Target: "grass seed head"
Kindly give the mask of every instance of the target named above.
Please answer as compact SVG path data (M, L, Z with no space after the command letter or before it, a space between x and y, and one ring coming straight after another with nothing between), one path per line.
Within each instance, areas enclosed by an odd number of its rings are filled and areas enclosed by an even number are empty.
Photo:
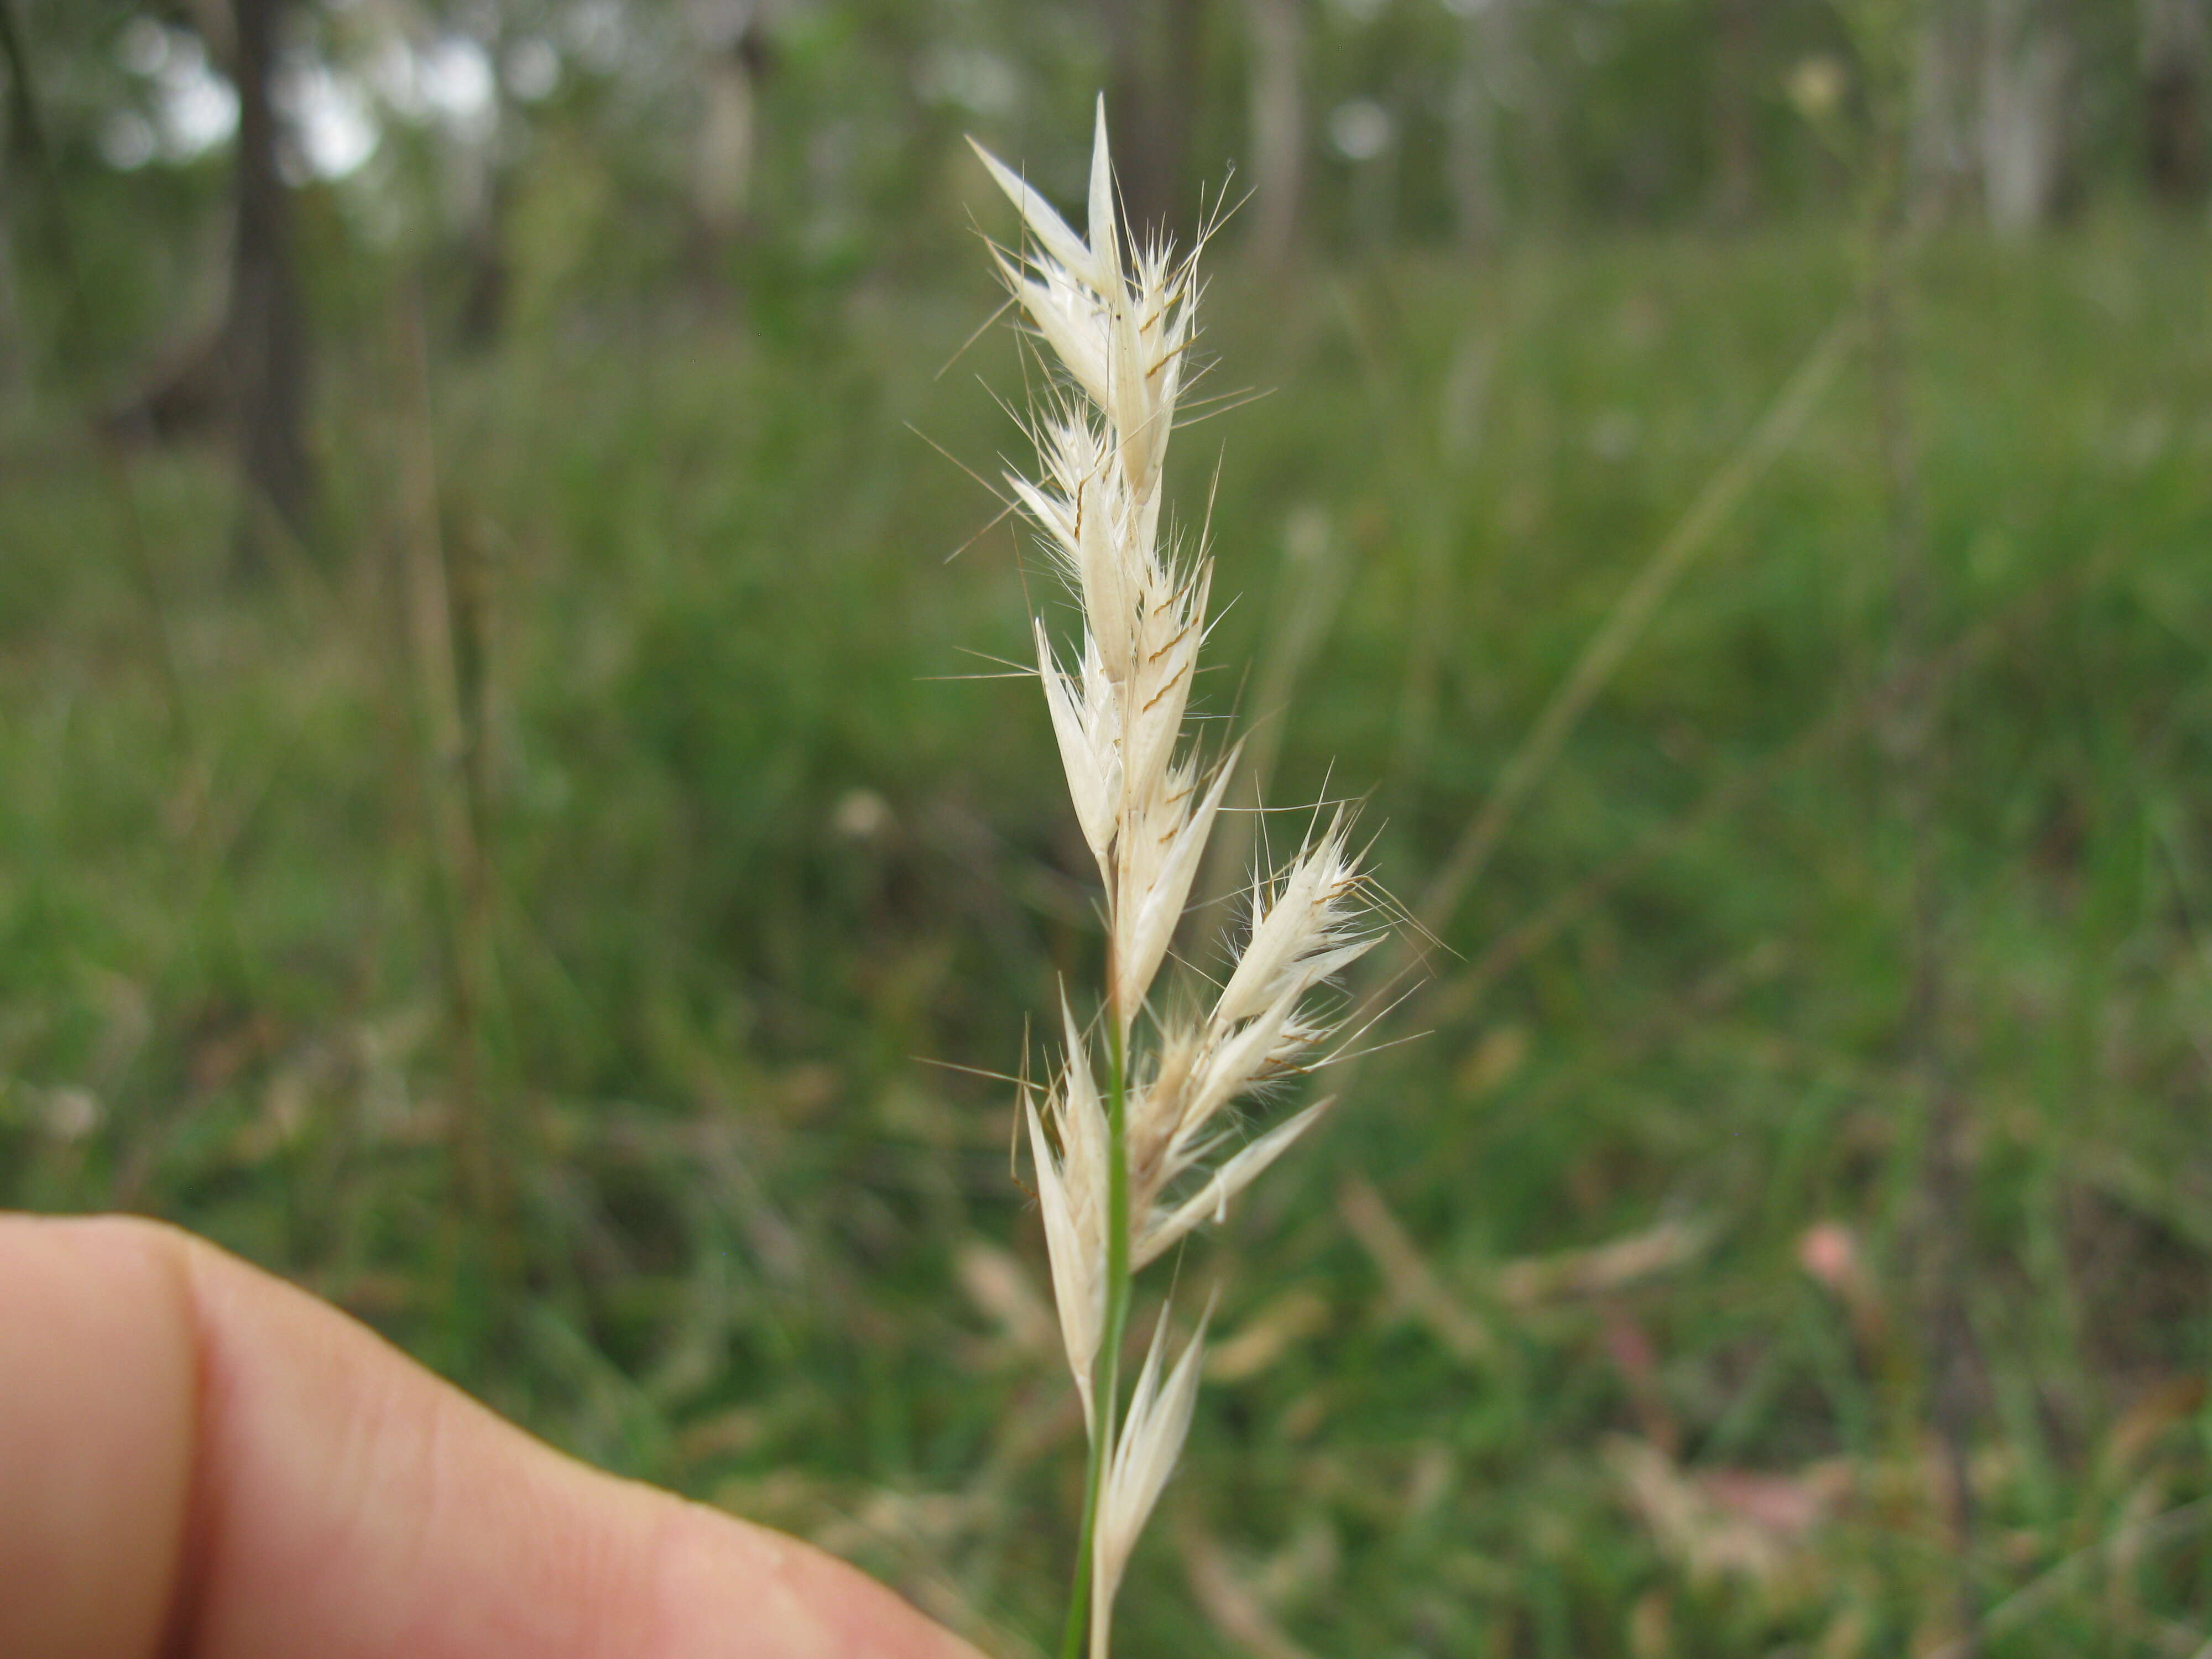
M1249 928L1220 994L1202 1018L1152 1022L1149 1054L1140 1021L1182 917L1238 757L1236 748L1208 766L1185 740L1184 726L1206 626L1212 566L1163 538L1162 481L1200 295L1195 252L1180 257L1164 240L1124 249L1101 102L1089 183L1087 234L1080 236L1013 171L979 149L987 168L1018 209L1030 239L1023 252L995 252L999 268L1060 380L1030 422L1040 471L1007 480L1079 605L1079 642L1065 659L1036 623L1036 665L1074 810L1106 889L1109 1103L1092 1069L1091 1036L1063 1008L1064 1060L1042 1104L1023 1099L1065 1347L1082 1400L1096 1462L1089 1624L1091 1659L1105 1659L1113 1600L1133 1546L1181 1452L1195 1397L1204 1325L1163 1380L1166 1310L1116 1433L1114 1350L1133 1274L1212 1218L1312 1126L1328 1103L1310 1106L1227 1155L1232 1107L1303 1068L1338 1030L1318 992L1376 939L1341 813L1280 871L1255 879Z

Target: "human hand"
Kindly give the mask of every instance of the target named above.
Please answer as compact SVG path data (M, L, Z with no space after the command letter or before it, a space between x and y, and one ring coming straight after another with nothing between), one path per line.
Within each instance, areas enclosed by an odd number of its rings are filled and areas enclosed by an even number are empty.
M146 1221L0 1217L0 1654L15 1659L980 1659L860 1572L800 1542L573 1462L495 1416L329 1306L185 1234Z

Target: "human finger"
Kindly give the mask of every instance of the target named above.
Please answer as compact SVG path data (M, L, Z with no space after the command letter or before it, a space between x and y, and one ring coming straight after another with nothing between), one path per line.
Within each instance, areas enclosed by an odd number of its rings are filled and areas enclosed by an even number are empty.
M0 1652L28 1659L114 1659L177 1653L199 1659L272 1659L310 1651L330 1659L554 1659L610 1655L695 1659L978 1659L973 1651L855 1570L793 1540L573 1462L497 1418L329 1306L186 1235L148 1222L0 1218Z

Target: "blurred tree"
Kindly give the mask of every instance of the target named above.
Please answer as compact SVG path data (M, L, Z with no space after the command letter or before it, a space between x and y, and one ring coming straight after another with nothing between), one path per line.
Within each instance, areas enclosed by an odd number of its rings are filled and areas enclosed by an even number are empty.
M0 161L5 170L0 206L5 212L5 308L0 311L0 353L13 377L46 371L82 352L110 288L72 234L85 184L99 181L74 116L85 103L104 106L116 99L119 79L100 52L123 7L93 0L62 10L32 0L7 0L0 8L0 69L6 75L7 135Z
M2156 195L2172 202L2193 200L2204 191L2208 175L2203 91L2209 37L2204 0L2140 0L2140 34L2145 151L2149 183Z
M9 0L33 66L47 64L52 190L9 190L18 356L143 386L133 410L164 433L234 415L244 470L269 521L300 523L313 491L303 425L312 339L379 313L392 272L418 270L437 314L486 340L522 316L550 325L610 304L636 310L738 295L750 319L795 318L844 280L951 250L972 170L957 138L971 130L1022 161L1060 201L1079 197L1091 94L1107 87L1132 222L1189 234L1205 155L1237 154L1253 198L1237 228L1256 258L1426 240L1494 244L1507 224L1741 219L1800 202L1833 204L1836 161L1776 94L1800 80L1855 95L1834 0ZM2036 224L2067 196L2146 167L2159 193L2182 198L2207 188L2207 0L1899 0L1909 64L1915 187L1982 199L1999 229ZM53 201L70 221L87 279L73 283L28 215ZM228 103L225 121L180 137L179 99Z
M1965 0L1927 0L1916 21L1910 149L1911 169L1917 190L1945 198L1961 192L1975 175L1974 114L1975 64L1978 40L1975 14Z
M1710 98L1714 175L1709 198L1714 216L1723 224L1741 224L1753 217L1759 197L1759 163L1757 106L1763 58L1761 22L1771 9L1767 0L1716 0L1714 62Z
M1459 23L1455 70L1448 100L1448 156L1453 221L1458 241L1472 249L1494 240L1500 225L1502 191L1498 152L1506 77L1513 72L1516 57L1516 12L1523 0L1449 0Z
M292 238L290 197L283 173L283 138L277 104L276 79L290 0L233 0L234 73L239 101L232 286L222 339L225 371L246 482L295 535L305 528L313 484L305 434L309 363ZM248 548L258 542L255 514L248 512Z
M1305 21L1300 0L1244 0L1249 38L1249 133L1252 191L1250 244L1256 258L1267 265L1279 265L1287 258L1297 234L1303 192L1308 124L1304 82Z
M2051 0L1986 0L1982 45L1980 161L1984 203L1991 227L2001 234L2017 234L2048 220L2058 204L2068 161L2073 51L2063 9Z
M693 203L698 225L710 243L726 242L740 230L750 210L757 147L756 126L757 82L767 62L767 36L762 0L691 0L690 18L700 58L703 106L697 130L693 166Z
M34 92L21 33L15 17L14 0L0 0L0 69L5 69L9 85L8 134L10 161L27 161L37 154L41 138Z
M43 137L23 36L15 15L15 0L0 0L0 70L7 74L8 103L3 167L11 176L43 164ZM0 385L21 376L19 303L14 282L15 259L8 223L0 219Z
M1187 241L1192 225L1191 204L1185 199L1194 104L1203 79L1206 10L1202 0L1101 0L1107 26L1111 65L1108 94L1121 188L1130 227L1138 234L1165 230Z

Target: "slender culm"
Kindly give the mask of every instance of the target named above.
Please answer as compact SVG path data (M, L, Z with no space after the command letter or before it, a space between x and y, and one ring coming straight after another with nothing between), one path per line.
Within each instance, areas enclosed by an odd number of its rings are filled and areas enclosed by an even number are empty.
M1238 1103L1309 1070L1340 1028L1326 988L1380 936L1344 817L1316 815L1305 842L1285 867L1252 878L1248 927L1218 992L1157 1006L1152 997L1236 763L1235 750L1207 762L1185 738L1186 714L1206 623L1212 564L1203 544L1186 550L1163 520L1162 479L1200 297L1195 251L1182 256L1164 241L1128 245L1118 218L1102 99L1090 172L1087 236L1079 237L1018 174L978 148L985 166L1020 210L1028 246L996 259L1054 374L1052 391L1030 412L1040 476L1007 478L1078 604L1081 627L1064 656L1036 622L1037 668L1077 817L1103 884L1107 945L1099 1018L1085 1023L1063 1000L1058 1073L1023 1103L1063 1340L1089 1431L1090 1475L1063 1659L1107 1659L1114 1601L1131 1551L1181 1453L1195 1399L1204 1328L1169 1364L1165 1307L1126 1404L1118 1381L1133 1275L1227 1205L1310 1126L1328 1102L1315 1103L1241 1145L1229 1115Z

